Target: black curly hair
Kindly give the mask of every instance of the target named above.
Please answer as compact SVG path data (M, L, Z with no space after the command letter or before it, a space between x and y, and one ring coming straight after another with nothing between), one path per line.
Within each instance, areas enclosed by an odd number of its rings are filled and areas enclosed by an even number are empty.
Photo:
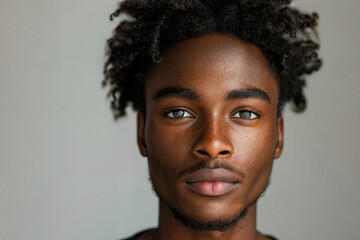
M122 16L122 20L113 32L113 36L108 41L107 58L104 68L105 78L102 85L110 85L109 95L113 98L111 104L115 119L124 115L127 105L131 102L134 110L145 113L144 84L147 77L156 63L160 60L160 55L165 48L175 42L214 32L228 33L234 35L243 40L254 44L259 47L269 62L269 66L278 82L279 88L279 95L278 114L281 114L284 104L289 101L294 102L294 110L300 112L306 108L306 100L303 94L303 88L305 84L304 75L309 74L319 69L322 61L318 58L317 50L319 46L312 38L316 36L317 14L305 14L289 6L292 0L126 0L121 2L118 9L110 16L111 21L115 17Z

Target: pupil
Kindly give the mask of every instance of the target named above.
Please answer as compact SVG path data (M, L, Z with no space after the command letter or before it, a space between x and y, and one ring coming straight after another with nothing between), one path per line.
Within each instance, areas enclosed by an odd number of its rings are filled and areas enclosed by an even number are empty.
M180 118L184 116L184 111L175 111L174 114L175 119L176 118Z
M244 112L240 112L240 117L244 119L246 118L247 119L251 117L251 113L247 111L242 111Z

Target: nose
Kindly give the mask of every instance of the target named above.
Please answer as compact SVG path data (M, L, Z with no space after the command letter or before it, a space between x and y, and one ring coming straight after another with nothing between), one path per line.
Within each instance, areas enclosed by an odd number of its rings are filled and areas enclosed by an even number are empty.
M203 123L200 123L198 127L199 127L198 137L195 142L193 150L193 154L199 158L205 159L209 159L228 158L233 154L234 150L233 146L230 140L230 136L228 131L228 127L226 124L225 120L219 119L209 119Z

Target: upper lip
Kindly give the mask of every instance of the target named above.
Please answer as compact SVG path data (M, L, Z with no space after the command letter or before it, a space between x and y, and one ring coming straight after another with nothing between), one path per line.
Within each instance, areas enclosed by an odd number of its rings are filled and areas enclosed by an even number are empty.
M202 182L208 181L209 182L222 182L235 183L239 183L240 181L239 177L235 174L228 170L223 168L217 168L213 169L209 168L203 168L201 169L196 171L190 174L185 178L185 182L187 183Z

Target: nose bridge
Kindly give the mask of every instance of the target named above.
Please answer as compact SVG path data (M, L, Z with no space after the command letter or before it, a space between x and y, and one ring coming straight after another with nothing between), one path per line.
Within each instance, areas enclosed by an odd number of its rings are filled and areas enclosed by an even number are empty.
M234 149L232 144L230 140L229 132L229 127L227 124L226 119L219 114L214 114L211 116L205 117L199 124L200 131L197 139L194 146L194 151L193 151L196 156L204 158L204 157L212 159L228 157L232 155Z

